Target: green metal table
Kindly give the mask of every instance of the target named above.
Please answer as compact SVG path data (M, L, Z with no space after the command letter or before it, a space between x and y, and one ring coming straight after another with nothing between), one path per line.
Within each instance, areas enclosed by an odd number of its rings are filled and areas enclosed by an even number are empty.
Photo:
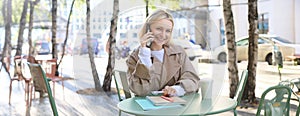
M134 101L137 99L147 99L144 97L135 97L127 99L117 104L118 108L123 112L136 115L152 115L150 116L159 115L208 115L220 113L232 110L234 109L237 103L236 101L230 98L226 97L218 97L210 99L203 99L200 97L202 96L197 93L193 94L191 94L181 97L184 99L188 101L189 102L185 105L181 107L170 108L166 108L151 110L145 111Z

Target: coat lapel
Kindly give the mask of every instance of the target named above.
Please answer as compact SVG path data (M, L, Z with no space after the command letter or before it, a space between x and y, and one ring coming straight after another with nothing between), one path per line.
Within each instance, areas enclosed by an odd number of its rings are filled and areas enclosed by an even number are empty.
M179 71L181 67L181 65L179 63L178 58L178 54L180 53L179 51L175 51L172 47L165 47L165 53L166 51L164 58L164 63L162 68L163 72L162 76L166 76L167 78L166 77L166 82L170 81L175 74L181 71ZM165 68L168 67L170 68Z

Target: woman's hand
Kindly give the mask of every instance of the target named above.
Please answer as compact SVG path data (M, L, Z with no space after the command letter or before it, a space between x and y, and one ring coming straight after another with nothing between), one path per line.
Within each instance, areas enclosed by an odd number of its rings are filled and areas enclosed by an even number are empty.
M150 41L152 41L154 37L152 32L146 32L148 33L144 34L140 41L142 47L145 47L147 42Z
M165 96L169 96L167 97L171 96L175 96L176 94L176 90L173 88L169 86L165 86L165 88L163 90L163 95Z

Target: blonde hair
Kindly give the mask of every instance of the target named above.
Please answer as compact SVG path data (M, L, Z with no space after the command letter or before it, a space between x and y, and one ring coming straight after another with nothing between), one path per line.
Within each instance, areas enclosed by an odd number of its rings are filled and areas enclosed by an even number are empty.
M167 11L162 9L159 9L157 10L147 17L146 21L143 25L139 33L139 38L141 39L144 34L147 33L147 25L151 25L153 23L162 19L167 19L172 22L172 29L173 31L174 23L173 16L168 12ZM168 40L167 44L171 43L170 42L170 38L172 38L172 33L170 37Z

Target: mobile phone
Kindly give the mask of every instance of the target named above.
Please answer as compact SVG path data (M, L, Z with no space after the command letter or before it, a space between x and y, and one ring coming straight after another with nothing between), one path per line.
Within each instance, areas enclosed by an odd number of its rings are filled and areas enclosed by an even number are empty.
M153 40L152 39L148 41L147 40L146 47L150 48L151 45ZM149 32L151 32L150 27L150 26L151 25L147 24L146 30L147 34Z

